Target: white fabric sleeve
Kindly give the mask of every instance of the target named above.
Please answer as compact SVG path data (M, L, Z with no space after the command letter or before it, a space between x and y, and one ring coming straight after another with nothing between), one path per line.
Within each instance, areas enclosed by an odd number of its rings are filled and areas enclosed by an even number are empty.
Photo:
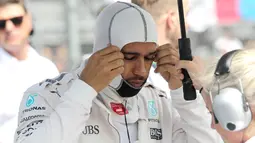
M73 81L71 86L57 102L49 100L45 100L46 95L42 92L37 94L38 96L34 97L34 102L33 107L40 107L46 110L30 110L32 106L28 109L25 105L26 99L29 95L36 93L26 93L21 104L19 112L19 124L16 136L15 143L68 143L77 142L80 134L84 127L88 118L89 118L93 100L97 95L97 93L94 89L84 82L78 79Z
M211 128L211 115L207 109L205 104L201 96L198 91L197 94L197 99L192 101L185 101L184 97L183 96L183 89L181 86L181 88L174 90L171 91L171 96L174 108L173 106L173 122L174 126L173 130L173 143L223 143L223 141L220 136L215 130Z

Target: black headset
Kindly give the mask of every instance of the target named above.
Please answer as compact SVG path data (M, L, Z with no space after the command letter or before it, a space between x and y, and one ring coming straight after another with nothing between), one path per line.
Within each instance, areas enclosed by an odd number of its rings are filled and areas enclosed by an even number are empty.
M214 73L215 81L211 88L209 92L211 97L213 110L215 121L216 124L220 124L223 128L229 131L239 131L248 127L252 119L252 113L250 109L249 105L244 95L242 84L241 80L236 77L237 81L238 79L238 83L234 86L229 86L222 88L221 87L221 79L225 79L223 78L226 77L230 74L230 69L233 57L241 50L235 50L227 53L222 56L218 62L217 65L216 69ZM212 89L216 84L218 89L216 93L212 93Z

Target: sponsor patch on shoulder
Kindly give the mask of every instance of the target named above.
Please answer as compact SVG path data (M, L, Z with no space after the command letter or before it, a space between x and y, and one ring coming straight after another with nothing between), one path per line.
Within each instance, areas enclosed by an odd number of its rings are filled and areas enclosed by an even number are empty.
M35 100L35 97L39 95L36 93L32 94L30 94L27 98L26 103L26 107L29 107L34 104Z

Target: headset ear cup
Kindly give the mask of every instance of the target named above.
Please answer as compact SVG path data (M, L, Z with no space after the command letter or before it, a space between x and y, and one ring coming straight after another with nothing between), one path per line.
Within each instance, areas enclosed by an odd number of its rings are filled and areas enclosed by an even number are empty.
M221 89L219 94L214 97L212 107L213 105L213 110L214 114L215 124L220 124L225 130L232 131L239 131L248 127L250 123L252 118L251 116L252 116L248 103L244 103L245 100L243 98L244 95L238 89L230 87L226 87L228 88ZM249 109L244 109L247 108Z

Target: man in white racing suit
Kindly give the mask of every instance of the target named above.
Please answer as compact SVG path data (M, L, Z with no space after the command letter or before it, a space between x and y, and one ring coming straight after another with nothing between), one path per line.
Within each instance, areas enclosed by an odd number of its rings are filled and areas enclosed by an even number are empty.
M116 2L105 8L100 14L97 20L96 26L95 39L92 56L76 70L70 73L63 73L59 77L36 84L27 90L20 105L19 120L19 125L16 131L15 142L20 143L130 143L221 143L221 138L215 131L210 128L210 114L206 108L202 98L199 94L195 101L185 101L183 98L181 80L183 76L180 71L175 70L174 66L178 61L178 49L174 49L168 43L157 48L157 35L155 23L150 14L134 4L121 2ZM161 73L165 80L172 84L179 85L178 89L172 91L174 96L168 99L165 93L150 84L146 83L149 73L151 65L154 60L158 65L156 71ZM174 76L180 79L179 82L173 82L169 80L169 76Z

